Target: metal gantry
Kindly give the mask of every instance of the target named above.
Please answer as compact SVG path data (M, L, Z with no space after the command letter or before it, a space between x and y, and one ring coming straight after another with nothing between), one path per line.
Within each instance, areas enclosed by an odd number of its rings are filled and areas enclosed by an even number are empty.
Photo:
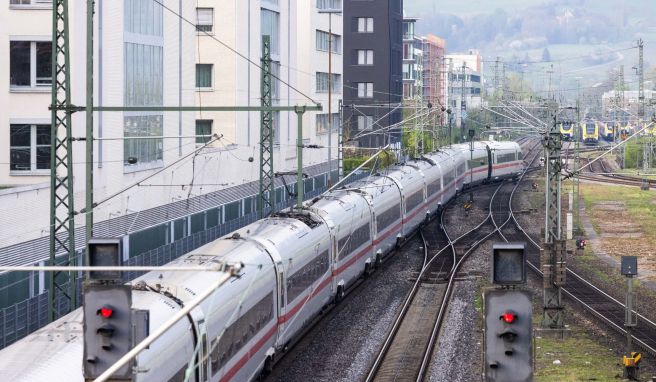
M546 165L545 192L546 206L544 244L541 254L541 264L543 272L543 299L544 311L542 321L542 327L552 329L564 329L564 310L561 289L565 282L566 268L566 251L565 242L561 237L562 232L561 223L561 172L562 168L561 155L562 144L560 132L557 125L558 108L555 106L551 121L551 125L545 137Z
M68 0L55 0L53 4L52 41L52 48L51 131L51 173L50 196L50 228L49 259L50 265L58 264L57 254L63 254L60 264L75 265L75 238L72 148L72 120L71 115L74 111L71 102L69 55ZM63 296L68 302L62 313L68 312L77 306L77 286L74 272L56 272L49 276L48 315L50 322L57 318L59 296Z
M274 212L275 206L275 194L274 175L273 152L274 130L273 123L272 98L272 86L270 44L270 36L266 35L262 37L261 79L261 105L264 109L260 113L261 118L260 131L260 175L259 190L260 200L258 206L260 219L266 214Z

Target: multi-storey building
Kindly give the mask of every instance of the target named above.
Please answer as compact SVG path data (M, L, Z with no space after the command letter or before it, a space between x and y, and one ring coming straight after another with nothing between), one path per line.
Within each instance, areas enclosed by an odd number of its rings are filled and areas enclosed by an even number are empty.
M465 137L466 127L463 122L466 118L468 110L479 108L482 103L483 70L482 57L476 50L471 50L466 54L450 54L446 55L446 63L449 76L449 84L448 101L453 112L456 125L461 128L461 136Z
M7 138L0 140L0 185L15 186L1 192L4 196L16 198L5 210L3 221L18 217L10 212L30 211L31 219L19 219L0 235L0 245L35 236L47 235L49 214L49 180L51 164L51 114L48 108L51 102L52 2L37 0L12 0L0 10L0 17L3 21L0 36L6 43L0 45L0 68L5 74L0 77L0 100L9 106L0 113L0 135ZM184 22L182 18L194 19L195 7L170 0L163 2L176 13L168 12L155 2L144 0L128 0L117 2L96 2L94 66L94 99L97 106L172 106L193 104L193 88L184 85L193 81L193 27ZM137 112L97 112L94 117L94 191L96 200L101 200L148 175L164 169L195 148L193 117L191 113ZM86 2L69 2L69 46L72 104L85 105L86 59ZM98 208L96 218L102 220L127 212L169 203L176 192L150 195L143 191L126 193L114 199L104 208ZM76 139L72 142L74 203L78 208L84 206L85 176L85 144ZM72 138L86 137L85 113L74 113L72 119ZM165 139L174 135L187 138ZM84 218L80 214L78 224L83 224Z
M403 0L344 0L344 100L343 121L347 143L368 147L377 147L400 141L400 122L402 117L401 104L403 91L402 86L402 16Z
M261 36L269 35L271 44L272 74L278 78L273 80L272 99L274 105L312 105L311 99L322 104L324 111L305 113L303 139L309 143L327 147L329 142L336 147L339 124L338 110L342 92L342 18L339 12L331 15L319 13L322 9L341 10L340 1L292 2L269 0L228 2L217 0L199 0L197 4L196 63L196 105L251 106L260 105L260 81L261 71L259 67L262 53ZM215 146L220 149L228 146L235 157L258 157L260 137L260 114L256 112L203 112L196 114L196 134L201 135L216 133L223 137ZM274 171L294 170L296 166L297 117L294 112L273 112L274 136ZM248 174L238 165L225 169L224 176L234 182L258 179L257 159ZM304 151L304 165L311 165L328 162L328 149ZM333 128L328 127L328 80L331 80ZM245 57L239 56L226 47L233 47ZM337 157L337 149L330 151L333 159ZM332 64L329 69L329 45ZM328 130L333 133L329 140ZM204 139L198 138L199 145Z
M403 99L423 99L423 89L424 85L423 78L423 49L422 38L415 34L415 25L418 19L410 17L404 17L403 22L403 65L402 69L403 75Z
M423 97L426 101L431 103L435 107L447 106L446 101L446 83L444 74L445 70L444 66L445 58L445 40L436 36L430 34L422 38L423 68ZM440 119L445 113L440 113ZM445 122L441 119L441 123Z

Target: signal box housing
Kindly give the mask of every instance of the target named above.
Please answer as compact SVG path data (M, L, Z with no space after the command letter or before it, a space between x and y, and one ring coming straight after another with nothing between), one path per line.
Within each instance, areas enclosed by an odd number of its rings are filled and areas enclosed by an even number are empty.
M489 290L484 293L484 310L485 318L484 355L485 381L506 382L524 382L533 380L532 314L532 307L531 294L525 290Z

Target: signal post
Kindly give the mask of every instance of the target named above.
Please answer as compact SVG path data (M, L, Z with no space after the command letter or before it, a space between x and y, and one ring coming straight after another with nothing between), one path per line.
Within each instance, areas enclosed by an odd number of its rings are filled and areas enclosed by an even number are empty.
M533 380L533 363L532 294L522 288L526 283L526 256L524 243L494 244L492 267L492 282L497 287L485 291L483 296L484 304L484 381L524 382Z

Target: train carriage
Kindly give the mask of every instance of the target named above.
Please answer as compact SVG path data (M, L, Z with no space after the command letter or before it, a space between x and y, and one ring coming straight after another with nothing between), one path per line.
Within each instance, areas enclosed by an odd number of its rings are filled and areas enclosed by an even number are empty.
M330 228L333 241L332 271L334 287L338 296L342 295L348 287L358 279L363 272L367 264L371 263L374 259L372 243L372 212L369 204L359 193L347 190L336 190L328 194L312 205L311 212L316 213L324 219Z
M568 121L563 121L565 122L560 123L559 127L562 140L566 141L570 141L574 139L574 127L576 124L572 122Z
M617 126L615 122L608 122L606 123L602 123L602 130L604 130L600 132L601 137L605 140L611 143L614 139L616 126Z
M487 182L491 176L492 170L490 159L490 150L488 142L473 142L473 150L470 150L469 156L467 159L466 164L467 176L464 177L465 187L468 187L483 182Z
M523 166L523 155L521 149L517 145L506 142L490 142L489 145L490 149L493 153L494 160L491 178L494 180L517 177Z
M134 378L136 382L164 381L203 380L218 382L253 380L276 359L326 305L342 296L346 288L372 269L372 263L390 251L398 239L410 234L424 219L453 197L463 185L517 176L523 165L520 146L514 142L475 142L473 160L469 144L456 145L407 163L390 167L384 173L330 192L307 203L303 210L289 209L249 225L197 249L171 262L169 266L202 266L217 263L242 263L243 267L239 275L223 285L137 357ZM0 380L69 381L83 380L82 310L79 309L0 351ZM191 272L171 272L164 268L144 275L132 281L132 308L149 312L151 333L222 275L220 271Z
M599 140L599 128L598 124L592 121L588 121L583 123L581 127L582 131L583 143L586 145L597 145Z
M393 166L389 170L386 176L395 182L401 191L402 195L401 201L403 214L402 219L403 230L402 235L405 237L415 230L420 223L426 219L426 210L424 207L425 196L424 191L425 186L424 177L417 164L408 165L407 164Z
M370 205L373 213L373 250L374 254L373 264L369 263L365 265L367 267L366 272L370 272L373 266L381 261L384 255L388 253L398 242L402 237L403 230L402 223L401 192L396 182L387 176L379 175L374 175L370 181L359 181L349 185L349 189L357 190Z

